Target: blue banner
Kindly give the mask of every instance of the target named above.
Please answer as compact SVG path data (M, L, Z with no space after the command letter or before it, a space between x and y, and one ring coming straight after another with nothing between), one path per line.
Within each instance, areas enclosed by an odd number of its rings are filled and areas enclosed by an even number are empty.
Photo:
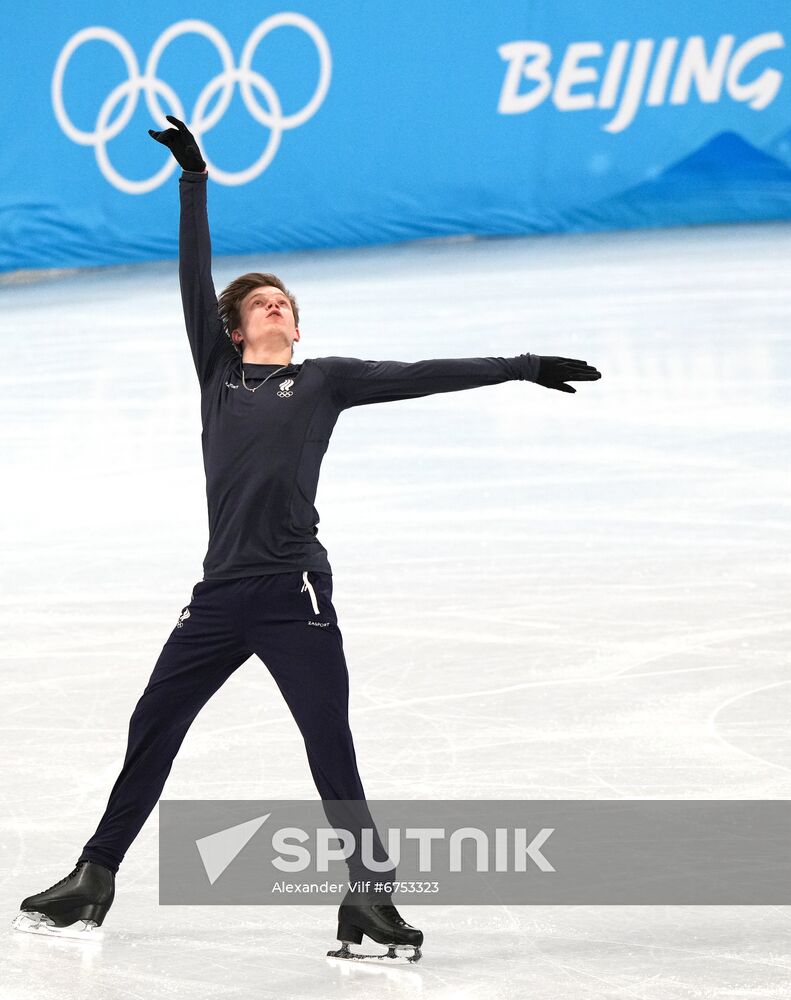
M163 2L127 5L81 0L58 6L36 0L6 28L3 45L0 168L0 269L97 265L172 258L177 254L178 164L147 130L168 128L167 113L184 120L194 132L210 170L209 212L216 255L372 244L454 234L516 234L791 217L791 115L788 83L791 10L785 2L644 4L503 2L484 8L470 0L368 4L306 2L294 7Z

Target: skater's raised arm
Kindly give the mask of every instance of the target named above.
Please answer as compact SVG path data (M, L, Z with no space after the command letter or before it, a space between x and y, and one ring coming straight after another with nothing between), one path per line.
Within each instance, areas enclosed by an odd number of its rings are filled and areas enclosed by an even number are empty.
M182 122L169 115L165 117L177 127L160 132L149 130L151 136L169 148L183 169L180 179L179 274L182 302L186 328L197 373L201 386L205 383L219 357L229 349L233 350L225 334L218 311L216 294L211 274L211 245L206 202L207 169L193 136Z
M363 360L345 357L328 357L316 359L316 363L325 374L332 385L334 394L341 409L360 405L420 397L436 393L455 391L515 380L526 380L570 392L577 391L563 384L564 379L594 380L601 377L599 373L585 362L574 359L547 357L526 353L512 357L493 357L425 360L414 362Z

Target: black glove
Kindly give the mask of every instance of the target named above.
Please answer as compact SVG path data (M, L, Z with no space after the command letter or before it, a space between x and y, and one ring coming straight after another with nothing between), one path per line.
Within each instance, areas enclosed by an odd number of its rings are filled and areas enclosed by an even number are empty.
M196 172L201 172L205 170L206 164L202 157L194 137L185 124L173 116L167 114L166 119L177 127L158 132L150 129L147 132L157 141L168 147L175 158L184 170Z
M600 379L602 375L599 371L582 360L559 357L539 356L540 363L536 382L546 387L568 392L575 393L576 389L563 383L566 381L591 381Z

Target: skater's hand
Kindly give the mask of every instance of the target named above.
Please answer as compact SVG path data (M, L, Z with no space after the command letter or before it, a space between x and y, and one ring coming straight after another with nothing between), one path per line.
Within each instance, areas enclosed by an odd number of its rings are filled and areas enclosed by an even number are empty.
M177 127L158 132L150 129L147 132L157 141L168 147L175 158L185 171L203 172L206 166L194 137L183 122L168 114L165 118Z
M546 387L556 389L561 391L575 393L576 389L565 384L566 381L593 381L601 378L601 373L595 368L589 365L585 361L560 357L539 356L540 363L536 382Z

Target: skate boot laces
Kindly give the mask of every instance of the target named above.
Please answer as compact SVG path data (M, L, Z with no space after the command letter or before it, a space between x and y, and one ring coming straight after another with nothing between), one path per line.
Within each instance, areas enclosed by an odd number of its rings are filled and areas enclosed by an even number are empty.
M376 910L378 910L387 920L400 926L407 926L406 921L402 918L393 904L374 904Z
M40 893L41 894L48 892L66 883L78 873L81 866L78 864L71 873L60 880Z

